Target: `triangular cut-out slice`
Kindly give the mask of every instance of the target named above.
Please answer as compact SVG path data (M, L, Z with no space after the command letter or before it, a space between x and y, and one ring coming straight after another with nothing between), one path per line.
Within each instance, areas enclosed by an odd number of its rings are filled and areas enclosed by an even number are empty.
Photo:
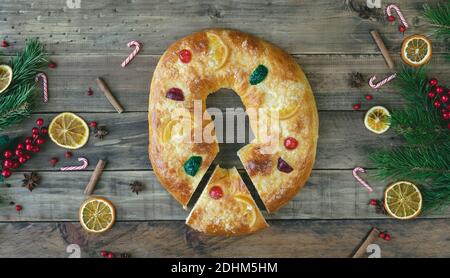
M212 175L209 181L187 219L186 224L198 231L211 235L232 236L249 234L268 227L268 225L239 174L236 168L228 169L224 169L217 166Z

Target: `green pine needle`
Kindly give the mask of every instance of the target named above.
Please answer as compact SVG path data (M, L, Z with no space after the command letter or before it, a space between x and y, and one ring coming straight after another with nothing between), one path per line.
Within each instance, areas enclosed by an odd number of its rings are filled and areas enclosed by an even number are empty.
M19 122L30 115L33 108L37 93L37 88L35 82L35 77L40 70L44 66L48 63L43 45L37 40L33 39L28 42L22 52L18 53L16 57L12 59L10 63L13 73L12 81L10 85L0 96L0 131L13 124Z
M432 26L436 28L434 32L435 35L444 39L450 38L450 1L446 0L447 3L438 4L433 7L431 7L427 4L424 5L424 15L426 19L430 24Z

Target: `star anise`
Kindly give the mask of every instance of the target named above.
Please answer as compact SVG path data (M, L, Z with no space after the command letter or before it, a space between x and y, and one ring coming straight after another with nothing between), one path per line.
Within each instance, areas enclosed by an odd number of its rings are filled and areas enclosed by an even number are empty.
M357 72L354 72L350 74L350 78L349 82L351 87L354 88L358 88L364 85L365 82L364 77L361 73Z
M22 187L25 187L29 189L29 191L31 191L37 186L40 181L41 177L35 172L31 172L30 174L25 173L24 175L24 179L21 181L23 182Z
M142 190L144 186L141 182L137 181L134 181L134 182L130 184L130 188L132 192L136 193L137 196L139 192L142 191Z
M106 126L99 126L97 127L96 127L94 131L94 135L95 137L100 139L101 141L108 133L108 132L105 127Z

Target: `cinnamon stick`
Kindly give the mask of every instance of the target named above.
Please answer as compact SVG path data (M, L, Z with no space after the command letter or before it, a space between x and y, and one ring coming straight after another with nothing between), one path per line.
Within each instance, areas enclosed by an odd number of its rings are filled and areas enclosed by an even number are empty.
M385 45L383 40L378 32L379 31L373 30L370 33L381 52L385 60L388 67L388 68L392 70L395 67L394 62L389 54L389 52Z
M102 173L106 164L106 161L101 159L100 159L97 164L95 169L91 176L91 177L84 191L84 194L87 195L91 195Z
M374 228L373 228L369 233L363 242L353 256L353 258L360 258L364 257L367 251L367 248L370 244L374 243L377 239L379 234L380 233L378 229Z
M103 92L108 100L118 113L122 113L124 110L120 103L117 100L113 95L105 81L101 78L99 76L96 80L97 84L99 87Z

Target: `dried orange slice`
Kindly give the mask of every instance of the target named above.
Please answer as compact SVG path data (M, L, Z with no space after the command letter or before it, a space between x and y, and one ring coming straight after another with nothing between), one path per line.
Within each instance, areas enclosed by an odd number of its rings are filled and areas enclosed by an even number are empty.
M242 195L237 195L233 197L242 207L240 218L242 222L250 227L251 227L255 224L257 216L256 213L253 200L252 201L249 197Z
M430 40L426 37L422 35L413 35L404 39L402 45L401 56L404 62L411 66L418 67L428 62L432 55L432 44Z
M51 122L49 126L49 135L51 140L56 144L61 147L69 149L77 149L83 147L87 143L89 136L89 128L84 120L75 114L69 112L65 112L56 116Z
M0 94L6 90L9 86L12 80L12 75L13 75L11 67L7 65L0 65Z
M116 218L116 214L114 206L111 202L101 197L92 197L83 202L80 208L79 215L80 222L82 227L86 230L90 232L99 233L103 232L111 228L114 223Z
M384 107L382 106L375 106L368 110L367 112L364 119L364 123L367 129L377 134L381 134L385 132L389 129L390 125L390 114L388 110Z
M420 213L422 206L422 196L417 186L410 182L406 181L399 181L389 186L385 191L384 204L386 210L392 217L405 220L414 218Z
M228 55L228 49L221 38L217 35L212 33L207 33L208 44L209 48L208 55L211 58L208 61L209 66L214 67L212 68L218 69L222 67L225 63L227 61Z

